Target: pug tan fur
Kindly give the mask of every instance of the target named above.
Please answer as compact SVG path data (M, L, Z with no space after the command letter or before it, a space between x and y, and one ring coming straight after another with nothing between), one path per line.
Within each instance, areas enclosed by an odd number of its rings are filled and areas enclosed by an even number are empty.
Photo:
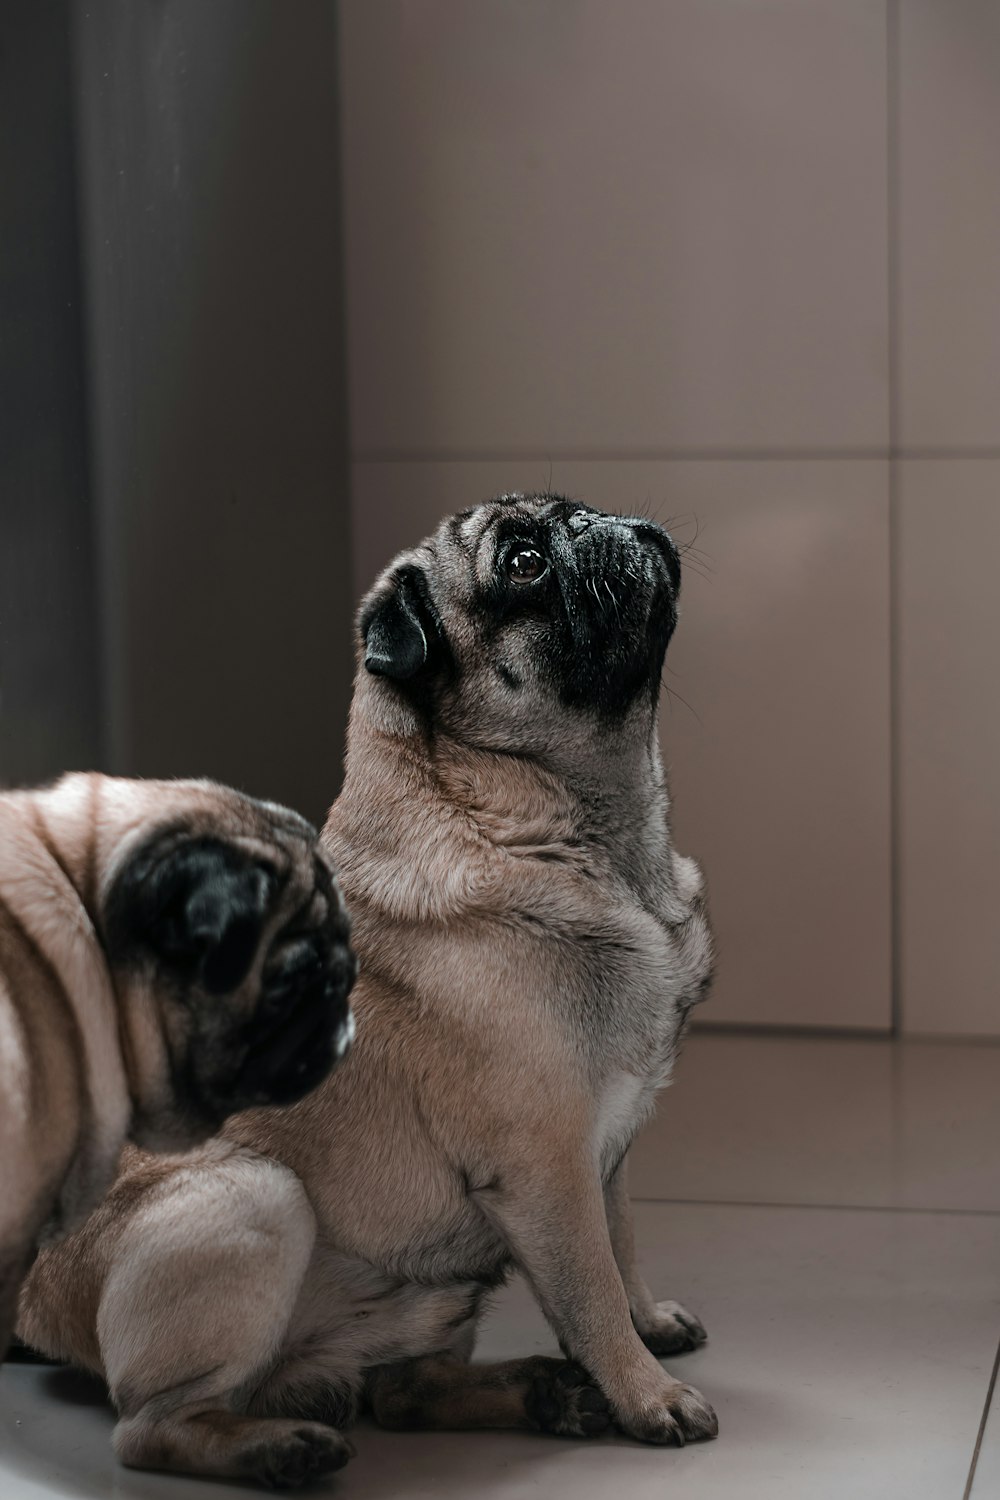
M351 715L345 785L324 832L351 910L362 973L354 996L358 1042L336 1076L286 1112L251 1112L229 1121L219 1140L170 1168L134 1159L101 1210L74 1239L42 1255L25 1292L21 1329L27 1339L105 1374L120 1412L115 1447L126 1463L295 1484L324 1464L324 1448L364 1402L387 1427L519 1427L585 1437L613 1423L636 1438L665 1444L715 1435L716 1417L701 1395L666 1372L654 1356L696 1347L705 1331L677 1302L655 1302L636 1270L625 1178L626 1149L669 1076L689 1011L708 986L713 953L698 868L673 850L654 713L663 653L676 615L677 553L658 527L616 520L554 497L510 497L445 521L432 539L388 568L361 610L362 658ZM516 1264L527 1276L568 1357L469 1365L478 1319L489 1292ZM511 581L510 537L522 533L552 553L533 596Z
M230 1023L251 1037L265 959L288 914L314 900L318 851L313 830L295 814L206 782L143 782L74 774L49 789L0 794L0 1138L4 1143L0 1200L0 1351L11 1333L19 1283L39 1243L74 1227L94 1208L113 1181L126 1137L173 1149L207 1138L247 1095L235 1089L226 1109L226 1077L205 1077L222 1090L222 1103L202 1097L196 1078L184 1074L187 1048L213 1045L198 1012L218 1029ZM147 876L178 869L178 860L223 848L232 854L236 901L244 867L255 882L257 859L274 875L275 899L262 898L260 929L246 936L258 953L229 993L197 994L197 975L182 983L158 966L157 933L148 952L119 952L106 926L129 918L133 894L140 899L152 886L137 875L134 892L129 885L137 861L152 847ZM209 865L208 917L238 915L227 895L225 872ZM194 864L169 891L180 901L201 895ZM341 919L324 905L317 922ZM328 1006L333 1027L337 1001Z

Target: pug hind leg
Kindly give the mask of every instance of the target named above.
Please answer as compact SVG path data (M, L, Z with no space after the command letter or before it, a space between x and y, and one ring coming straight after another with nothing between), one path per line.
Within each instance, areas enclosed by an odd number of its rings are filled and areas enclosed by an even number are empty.
M290 1170L248 1152L234 1151L228 1158L181 1168L140 1200L110 1249L112 1261L102 1292L97 1321L103 1367L121 1418L113 1436L116 1453L125 1465L233 1478L253 1478L287 1488L343 1465L353 1450L336 1430L321 1423L264 1419L247 1415L248 1395L275 1362L313 1247L316 1223L300 1182Z
M582 1369L570 1361L538 1356L494 1364L470 1365L447 1354L410 1359L368 1371L367 1394L375 1420L383 1427L399 1430L523 1429L576 1437L593 1437L607 1430L612 1422L607 1400Z
M627 1296L633 1325L646 1347L657 1357L670 1356L690 1351L705 1343L707 1334L699 1319L679 1303L672 1301L655 1301L639 1272L636 1260L632 1212L627 1189L627 1157L604 1188L605 1208L614 1256Z
M253 1479L275 1489L295 1488L323 1474L340 1469L355 1453L353 1446L338 1430L317 1423L288 1420L259 1420L218 1408L177 1413L153 1423L143 1420L141 1413L135 1418L121 1422L115 1432L114 1445L118 1457L126 1466L232 1479Z

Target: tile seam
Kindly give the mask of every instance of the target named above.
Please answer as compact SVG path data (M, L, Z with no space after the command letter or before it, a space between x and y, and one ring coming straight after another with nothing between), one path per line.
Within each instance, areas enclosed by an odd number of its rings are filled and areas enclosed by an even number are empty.
M998 1344L981 1417L962 1500L972 1500L975 1477L986 1429L990 1415L1000 1367L1000 1342Z
M682 463L738 462L742 463L913 462L1000 461L1000 445L936 446L907 447L888 444L879 447L801 448L678 448L580 449L540 450L530 447L463 449L360 449L352 452L350 462L357 464L547 463L634 463L649 462Z
M888 435L889 457L887 492L888 557L889 717L890 1027L894 1037L903 1032L901 873L901 749L899 571L900 314L899 252L900 242L899 17L899 0L886 0L886 240Z
M769 1200L677 1197L652 1197L634 1193L630 1195L632 1203L735 1208L786 1209L818 1211L933 1216L946 1217L1000 1219L1000 1209L945 1207L935 1207L924 1205L893 1205L835 1202L806 1202L787 1200Z

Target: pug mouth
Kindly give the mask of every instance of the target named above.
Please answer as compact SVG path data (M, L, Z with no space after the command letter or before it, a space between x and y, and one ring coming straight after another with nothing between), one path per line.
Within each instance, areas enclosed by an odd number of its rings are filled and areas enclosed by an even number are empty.
M679 591L681 572L679 551L675 542L668 532L658 524L642 518L630 518L627 522L638 542L650 550L665 570L667 583L671 592L676 595Z
M554 632L546 651L548 675L561 701L570 708L594 712L608 721L621 718L640 700L652 707L658 695L663 659L676 623L680 572L677 548L666 531L646 519L580 511L566 518L565 531L553 529L552 554L558 610L564 622L562 632Z
M143 1111L132 1124L136 1143L154 1150L185 1150L216 1131L228 1117L250 1108L284 1106L296 1103L320 1085L348 1055L355 1037L355 1019L348 999L358 965L348 944L338 943L320 965L278 964L262 987L253 1015L227 1028L215 1011L207 1024L196 1028L181 1053L170 1057L170 1093L160 1109Z
M349 1051L356 1030L348 997L356 972L356 960L346 944L335 944L330 954L324 955L316 938L301 937L284 944L280 953L265 964L261 998L244 1034L243 1060L231 1085L232 1094L247 1105L292 1103L315 1087Z
M611 645L615 637L638 627L645 618L671 609L679 584L680 571L677 550L669 534L653 523L629 518L607 517L579 529L570 517L570 534L576 533L567 565L565 552L557 557L557 567L567 590L577 586L580 604L590 611L592 597L598 617L605 623L605 640Z

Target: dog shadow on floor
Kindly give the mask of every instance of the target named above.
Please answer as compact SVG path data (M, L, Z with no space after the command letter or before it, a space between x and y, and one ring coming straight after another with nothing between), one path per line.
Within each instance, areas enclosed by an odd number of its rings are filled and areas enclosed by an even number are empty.
M113 1412L104 1382L100 1378L69 1367L58 1366L45 1370L41 1383L44 1393L57 1402L75 1407L104 1409L113 1419Z
M390 1433L363 1419L351 1432L358 1454L346 1469L303 1490L303 1495L330 1496L332 1500L423 1500L509 1500L529 1494L575 1494L582 1497L605 1496L618 1487L635 1496L659 1494L663 1486L685 1483L698 1473L732 1465L731 1443L745 1449L748 1429L758 1443L777 1442L793 1416L756 1400L751 1390L716 1390L723 1432L717 1443L692 1445L682 1450L660 1449L612 1435L589 1443L516 1433ZM115 1418L101 1381L60 1366L2 1375L0 1494L19 1500L18 1478L26 1480L29 1495L65 1496L70 1500L197 1500L204 1496L249 1500L267 1493L260 1488L221 1481L124 1469L114 1456L110 1440Z

